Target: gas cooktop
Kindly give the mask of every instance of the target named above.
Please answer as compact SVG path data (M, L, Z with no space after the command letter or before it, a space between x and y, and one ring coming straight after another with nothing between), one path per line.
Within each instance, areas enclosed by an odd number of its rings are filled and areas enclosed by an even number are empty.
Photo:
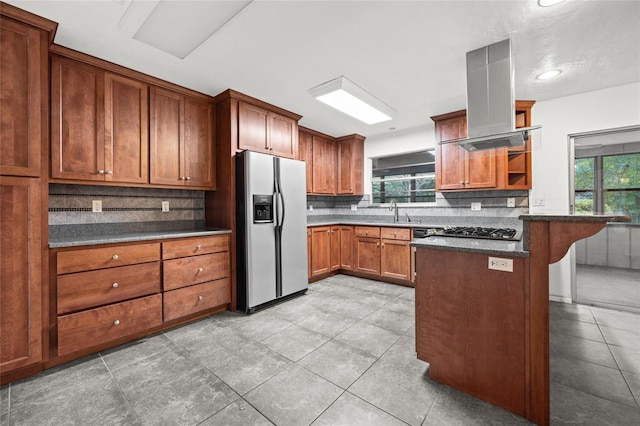
M466 238L487 239L514 241L519 241L521 238L521 232L512 228L500 228L478 227L455 227L448 226L439 228L435 227L431 228L414 228L414 238L424 238L430 236L440 236Z

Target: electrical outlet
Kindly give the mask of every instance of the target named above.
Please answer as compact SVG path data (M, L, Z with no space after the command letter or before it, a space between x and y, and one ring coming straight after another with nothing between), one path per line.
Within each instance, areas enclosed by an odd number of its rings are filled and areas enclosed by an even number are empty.
M509 272L513 272L513 259L509 259L493 257L488 257L488 269Z
M92 212L102 212L102 201L100 200L92 200Z
M353 211L357 211L357 204L351 204L351 210Z
M162 212L169 212L170 210L169 201L162 201Z
M313 212L313 205L309 205L309 212Z
M533 205L536 206L545 206L545 197L539 196L533 198Z
M511 197L507 198L507 207L511 207L511 208L515 207L515 199L514 197Z
M481 202L472 202L471 205L471 210L474 211L480 211L481 209Z

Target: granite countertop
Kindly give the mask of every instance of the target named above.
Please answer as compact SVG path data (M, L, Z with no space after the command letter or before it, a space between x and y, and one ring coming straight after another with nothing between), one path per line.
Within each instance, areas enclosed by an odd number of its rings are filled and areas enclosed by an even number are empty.
M109 235L88 235L64 237L53 237L49 239L49 248L58 248L93 245L130 242L144 241L164 239L193 237L223 234L230 234L232 230L215 228L209 228L200 230L168 231L115 234Z
M463 238L434 236L415 240L410 243L410 246L418 248L428 248L433 249L486 254L502 256L521 257L529 257L529 252L524 250L522 241L509 241L486 239Z
M562 215L527 214L525 215L520 215L518 219L525 221L537 221L560 222L584 222L591 223L595 222L599 223L604 222L631 222L631 217L623 215L575 215L577 214Z
M307 227L342 225L365 226L399 227L411 228L430 227L439 226L432 224L428 225L424 223L412 222L392 222L353 220L326 220L328 221L323 221L307 223Z

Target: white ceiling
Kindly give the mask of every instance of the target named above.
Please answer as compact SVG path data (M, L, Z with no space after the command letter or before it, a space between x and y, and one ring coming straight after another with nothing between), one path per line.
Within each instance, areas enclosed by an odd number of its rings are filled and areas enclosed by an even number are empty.
M223 10L241 10L230 20L212 17L211 24L221 28L183 59L178 58L134 39L135 33L158 4L171 2L131 0L93 1L4 1L60 23L54 42L210 95L231 88L302 115L301 125L336 136L359 133L367 137L428 125L429 116L466 108L465 52L511 37L516 78L515 95L517 99L545 100L640 81L640 1L599 1L569 0L552 7L540 8L535 0L484 1L253 1L244 8L217 1ZM392 121L369 126L332 109L312 98L307 90L342 74L398 111ZM193 19L181 23L181 15L201 2L180 1L180 8L173 7L178 34L208 23L206 19ZM534 79L537 74L550 68L560 68L564 71L558 79L544 82Z

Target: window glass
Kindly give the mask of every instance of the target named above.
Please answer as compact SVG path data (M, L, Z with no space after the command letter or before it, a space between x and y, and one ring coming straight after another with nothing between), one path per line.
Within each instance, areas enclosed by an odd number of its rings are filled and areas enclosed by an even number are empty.
M388 203L394 200L399 203L435 202L435 158L433 149L414 153L397 155L372 159L372 197L374 203Z
M595 174L595 157L585 158L575 159L575 210L576 214L594 214L594 195L593 191L595 182L594 180Z

